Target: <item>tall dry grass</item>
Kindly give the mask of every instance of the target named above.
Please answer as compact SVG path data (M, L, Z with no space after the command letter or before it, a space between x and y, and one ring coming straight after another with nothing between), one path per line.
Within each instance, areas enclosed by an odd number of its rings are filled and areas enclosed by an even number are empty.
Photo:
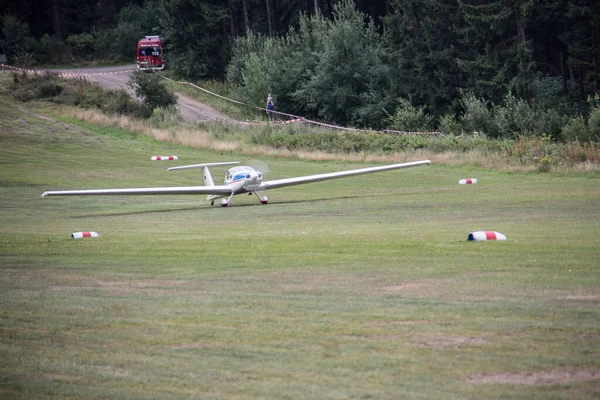
M539 160L543 157L554 157L552 171L563 173L570 172L600 172L600 152L597 145L590 143L573 143L562 145L553 144L545 138L519 139L511 146L497 146L499 150L495 151L477 148L466 151L451 151L437 152L427 149L412 149L401 152L374 154L362 152L352 153L342 153L299 149L295 150L252 144L237 138L216 139L210 124L196 125L182 123L166 128L153 127L150 122L133 119L126 116L109 116L99 111L90 109L74 111L73 117L100 126L117 126L122 129L151 137L159 141L230 153L240 153L255 156L271 156L319 161L373 162L382 163L397 163L422 159L428 159L437 164L455 166L474 166L496 170L530 172L539 169Z

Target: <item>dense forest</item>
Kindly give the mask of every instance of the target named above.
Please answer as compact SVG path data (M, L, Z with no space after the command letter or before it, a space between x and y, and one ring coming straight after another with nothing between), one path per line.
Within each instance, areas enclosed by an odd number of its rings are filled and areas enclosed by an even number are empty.
M279 110L346 125L375 128L390 127L406 130L442 129L448 132L477 132L496 137L548 135L556 139L600 139L600 117L598 95L600 80L600 0L299 0L34 0L17 2L0 0L0 47L13 65L28 66L62 64L95 60L132 62L138 38L155 33L166 38L170 72L187 79L214 79L226 81L237 98L260 106L271 92Z

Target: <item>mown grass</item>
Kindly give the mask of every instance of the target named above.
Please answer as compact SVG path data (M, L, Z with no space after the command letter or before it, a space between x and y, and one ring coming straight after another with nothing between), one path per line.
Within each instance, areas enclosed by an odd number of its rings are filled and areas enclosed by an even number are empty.
M598 174L551 174L504 172L479 167L436 165L272 191L269 206L261 206L255 197L236 196L229 208L210 207L201 196L39 198L48 189L190 185L200 183L198 171L165 172L174 163L149 161L152 155L178 154L180 164L237 160L252 163L253 155L201 149L155 140L114 127L97 127L70 120L53 107L42 103L16 104L2 97L0 107L0 205L0 396L6 398L201 398L229 399L452 398L597 398L600 379L600 273L598 269L600 222ZM266 156L259 158L270 166L269 179L355 168L366 164L343 161L316 162ZM507 242L467 243L469 231L493 229L508 235ZM85 230L99 231L100 239L72 240L70 233ZM479 185L459 186L458 179L478 177ZM219 180L225 170L216 168L213 173ZM542 375L549 379L528 379Z

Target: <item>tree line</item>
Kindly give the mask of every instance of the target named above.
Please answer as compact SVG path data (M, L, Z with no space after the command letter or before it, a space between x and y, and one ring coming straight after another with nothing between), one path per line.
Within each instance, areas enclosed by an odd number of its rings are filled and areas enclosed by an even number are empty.
M225 79L239 98L260 105L271 92L280 110L347 125L376 128L391 127L408 131L408 126L424 129L443 129L454 132L477 131L492 136L545 135L565 139L593 137L600 127L594 127L600 79L600 0L292 0L184 0L108 1L42 0L15 2L0 0L0 44L4 53L22 63L67 63L75 59L133 61L137 39L146 34L160 34L166 38L170 68L178 75L190 79Z

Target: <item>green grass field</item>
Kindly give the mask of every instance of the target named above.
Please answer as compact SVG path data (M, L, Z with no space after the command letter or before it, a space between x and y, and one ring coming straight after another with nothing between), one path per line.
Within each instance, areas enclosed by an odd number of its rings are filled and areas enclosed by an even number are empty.
M99 129L59 117L54 107L15 103L0 97L0 351L0 398L313 399L506 399L591 399L600 397L600 177L596 174L519 174L472 168L434 165L270 191L270 204L262 207L254 196L235 196L229 208L210 207L203 196L78 197L40 198L45 190L201 184L199 170L166 172L168 166L219 161L251 161L251 157L163 144L113 128ZM263 158L272 171L269 179L357 168L365 164ZM466 242L469 231L494 229L509 237L505 242ZM70 233L91 230L100 232L101 238L73 240ZM179 162L151 162L151 155L179 155ZM457 185L459 178L479 178L478 185ZM220 181L226 166L212 171ZM47 111L52 120L38 118Z

